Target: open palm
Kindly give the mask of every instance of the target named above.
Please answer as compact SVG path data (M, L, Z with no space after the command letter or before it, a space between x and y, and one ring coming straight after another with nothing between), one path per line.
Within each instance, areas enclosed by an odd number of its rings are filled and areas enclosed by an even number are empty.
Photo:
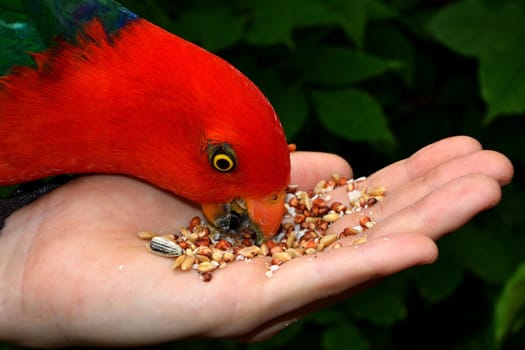
M256 340L270 336L307 312L352 295L369 282L415 265L434 261L438 253L433 241L462 225L479 212L498 203L501 193L500 186L510 182L513 170L508 159L496 152L482 150L475 140L465 137L454 137L428 146L411 157L388 166L368 178L369 186L387 187L387 197L370 209L377 224L370 230L366 244L352 246L348 237L342 240L343 248L295 259L285 264L270 278L265 276L265 257L231 263L225 268L216 270L211 283L203 283L193 272L171 271L170 260L150 254L134 233L144 230L168 232L188 223L190 217L201 214L197 207L141 181L121 176L85 176L69 183L15 213L8 219L0 237L0 339L32 346L85 345L143 345L190 337L213 337ZM352 177L351 168L340 157L324 154L298 152L292 155L292 182L306 189L335 172ZM342 218L332 227L335 232L356 223L359 213Z

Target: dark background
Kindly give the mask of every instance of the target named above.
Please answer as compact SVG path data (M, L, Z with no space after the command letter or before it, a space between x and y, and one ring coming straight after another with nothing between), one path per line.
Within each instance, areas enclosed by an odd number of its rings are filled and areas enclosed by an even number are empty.
M525 144L525 2L517 0L420 1L416 0L259 0L183 1L128 0L120 2L141 16L224 57L247 75L265 92L280 116L290 142L296 143L299 150L321 150L340 154L352 164L356 177L368 174L441 138L461 134L470 135L480 140L485 147L503 152L512 159L516 172L514 182L505 188L502 203L496 208L484 213L456 232L439 241L440 257L435 264L409 270L390 278L373 288L333 307L319 311L301 320L271 340L255 344L193 340L164 345L161 349L271 349L309 347L327 349L402 349L413 346L426 349L516 349L525 347L525 333L523 329L525 298L525 245L523 205ZM0 344L0 349L12 347Z

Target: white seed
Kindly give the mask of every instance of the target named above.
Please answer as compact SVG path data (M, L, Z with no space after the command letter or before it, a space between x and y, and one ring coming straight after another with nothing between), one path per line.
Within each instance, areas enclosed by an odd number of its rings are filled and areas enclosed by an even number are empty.
M202 262L198 264L197 270L201 272L209 272L215 269L218 266L216 266L210 262Z
M287 238L286 245L288 248L292 248L295 242L295 234L293 231L289 233Z
M190 240L190 237L191 233L187 228L183 227L181 227L180 229L179 227L179 232L188 240Z
M350 202L354 202L358 201L362 194L361 191L357 190L351 190L353 191L349 191L347 194L350 201Z
M210 258L204 255L202 255L196 254L195 257L199 262L210 262Z
M312 207L312 201L306 192L301 192L300 195L301 196L300 199L301 203L304 204L307 210L310 211Z
M317 194L320 194L324 192L324 187L325 189L326 181L324 180L320 180L315 186L313 192Z
M286 252L277 252L272 255L272 264L275 265L279 265L283 263L291 260L292 258L290 254Z
M308 255L312 255L317 253L317 249L312 247L313 248L308 248L305 250L305 254Z
M292 259L298 257L302 256L304 253L304 252L298 249L292 248L288 248L287 250L286 248L286 253L288 253L291 257Z
M387 190L383 187L376 187L378 188L373 188L368 192L369 196L373 197L382 196L383 196L386 191Z
M180 256L176 258L172 266L172 269L174 270L179 269L186 257L186 255L180 255Z
M324 236L320 239L319 244L317 247L317 250L320 251L324 250L324 249L337 240L337 235L335 234L329 234Z
M151 252L155 253L155 254L167 257L174 257L179 256L183 253L183 249L176 243L164 237L156 236L151 239L148 246Z
M142 232L137 232L137 236L139 239L146 240L150 240L154 237L155 237L159 235L153 232L147 231L140 231Z
M271 265L269 268L270 271L274 272L280 269L280 266L278 265Z
M363 235L352 242L352 245L356 246L364 243L367 241L367 236L365 235Z
M185 255L185 257L180 266L181 270L186 271L192 269L195 259L195 257L191 255Z
M365 223L366 228L371 229L375 224L375 222L373 221L369 221Z
M242 249L237 253L247 258L253 258L259 254L261 250L258 246L250 246Z
M235 255L233 253L229 252L225 252L223 255L223 260L226 262L231 262L235 260Z
M223 258L224 254L224 251L218 249L214 249L212 255L213 262L214 261L220 262Z
M337 221L340 217L341 216L337 213L335 212L331 212L323 216L323 220L328 222L331 223Z
M355 226L353 226L350 228L356 232L356 233L360 233L363 232L363 227L359 225Z
M265 243L263 243L260 248L261 248L260 251L260 255L262 256L266 256L268 255L270 251L268 245Z

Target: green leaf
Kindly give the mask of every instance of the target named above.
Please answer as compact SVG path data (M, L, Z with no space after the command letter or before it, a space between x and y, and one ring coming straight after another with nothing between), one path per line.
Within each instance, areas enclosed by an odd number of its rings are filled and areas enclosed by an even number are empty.
M288 140L293 139L302 128L307 120L308 112L308 104L304 92L299 84L285 85L275 69L263 70L265 71L258 70L252 77L258 86L264 93L274 108L284 128ZM251 72L256 68L250 67Z
M320 310L314 313L309 315L307 318L308 321L314 323L319 326L324 326L335 325L333 324L348 322L345 314L344 309L336 307L331 307L326 309Z
M391 326L406 317L408 312L403 299L403 293L398 290L390 289L381 285L370 289L363 293L355 295L348 301L346 305L350 313L357 318L366 320L377 325L387 326Z
M513 265L511 258L507 252L507 243L501 239L497 222L495 227L482 227L469 223L463 227L451 237L451 247L457 259L461 259L461 264L485 282L497 284L505 281L512 274Z
M367 12L369 20L385 20L397 18L399 14L397 10L390 5L385 3L380 0L368 0L366 4L367 6Z
M487 123L495 119L498 115L523 113L525 109L525 49L523 44L525 39L525 10L514 1L492 2L477 0L467 0L448 7L436 15L429 24L430 29L440 41L452 49L465 55L476 57L480 59L480 66L479 71L481 86L481 94L488 106L488 112L484 122Z
M331 9L337 17L337 21L349 39L360 49L363 47L363 43L368 22L371 20L380 20L391 19L397 16L397 12L388 5L378 0L355 0L351 1L345 0L330 0L325 2L327 7Z
M322 47L317 50L314 55L310 55L304 54L297 60L297 64L303 72L305 79L311 82L329 85L340 84L350 84L359 82L381 75L390 70L401 67L397 62L384 60L375 56L351 50L344 47L331 46L333 47Z
M330 327L325 330L322 335L322 350L338 350L343 349L362 350L369 349L370 345L368 341L359 330L352 324L348 322L344 322Z
M283 87L279 94L277 94L278 90L272 90L268 97L272 103L283 125L286 135L288 139L293 139L303 127L307 119L308 109L306 98L303 91L296 85L288 87Z
M525 312L525 262L519 266L516 272L512 275L506 283L501 294L496 302L494 318L495 332L496 341L500 343L512 332L523 326L523 323L517 324L516 320Z
M304 325L304 320L300 320L295 323L292 323L286 328L275 335L270 339L266 341L262 342L251 343L244 347L238 347L238 349L255 350L272 350L278 348L284 348L288 344L289 344L303 331Z
M249 43L262 46L283 43L292 46L292 39L291 35L294 28L336 23L338 20L338 16L328 9L322 1L316 0L305 1L301 0L289 0L285 1L277 0L257 0L249 3L252 13L251 12L252 21L248 29L246 37Z
M354 141L386 141L393 142L394 137L387 125L387 122L379 104L369 95L357 89L348 89L346 90L324 91L319 90L312 92L315 107L323 125L327 130L340 137Z
M486 52L481 56L480 67L481 94L488 107L488 113L484 121L487 123L495 119L499 115L517 114L525 112L525 30L517 33L513 44L505 45ZM523 20L525 24L525 16Z
M480 56L487 51L515 44L516 34L524 31L525 16L522 8L510 1L497 2L490 4L486 1L480 0L467 0L452 4L441 11L429 22L429 29L441 42L453 50L468 56Z
M368 31L367 40L367 48L369 52L389 61L399 62L399 69L393 71L401 77L407 86L412 86L414 82L414 71L416 52L413 44L402 31L398 29L393 25L386 25L384 26L375 26Z
M347 36L354 42L357 47L362 47L367 18L367 0L355 0L351 1L343 0L331 0L327 2L327 6L336 14L338 14L339 20L339 24L343 29Z
M179 17L177 21L173 26L173 30L186 39L195 41L205 48L211 51L218 51L229 47L233 45L241 39L243 35L245 22L244 18L233 14L229 9L219 6L211 8L209 7L203 8L193 9L184 13L184 15Z
M450 251L448 247L453 241L445 237L444 241L440 241L439 246L440 253L439 258L436 262L430 265L416 267L408 272L413 279L414 283L420 294L429 304L434 304L451 296L461 284L463 277L464 268L461 263Z
M326 6L325 0L311 0L307 1L301 0L287 0L288 5L292 13L294 27L310 27L322 25L332 25L337 23L338 16ZM275 0L282 6L284 2L283 1Z

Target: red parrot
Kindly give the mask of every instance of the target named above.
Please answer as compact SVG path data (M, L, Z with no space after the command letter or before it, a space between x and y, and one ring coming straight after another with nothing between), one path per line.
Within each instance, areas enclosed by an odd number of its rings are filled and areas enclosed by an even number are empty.
M272 237L279 227L284 209L285 190L290 180L289 152L283 128L271 105L258 88L245 76L221 58L145 20L128 14L128 18L117 30L109 31L101 19L96 16L83 24L73 41L59 40L52 48L32 55L38 67L16 67L0 79L0 185L15 184L58 174L101 173L124 174L142 179L200 205L209 221L223 230L238 231L248 228L256 232L259 237Z

